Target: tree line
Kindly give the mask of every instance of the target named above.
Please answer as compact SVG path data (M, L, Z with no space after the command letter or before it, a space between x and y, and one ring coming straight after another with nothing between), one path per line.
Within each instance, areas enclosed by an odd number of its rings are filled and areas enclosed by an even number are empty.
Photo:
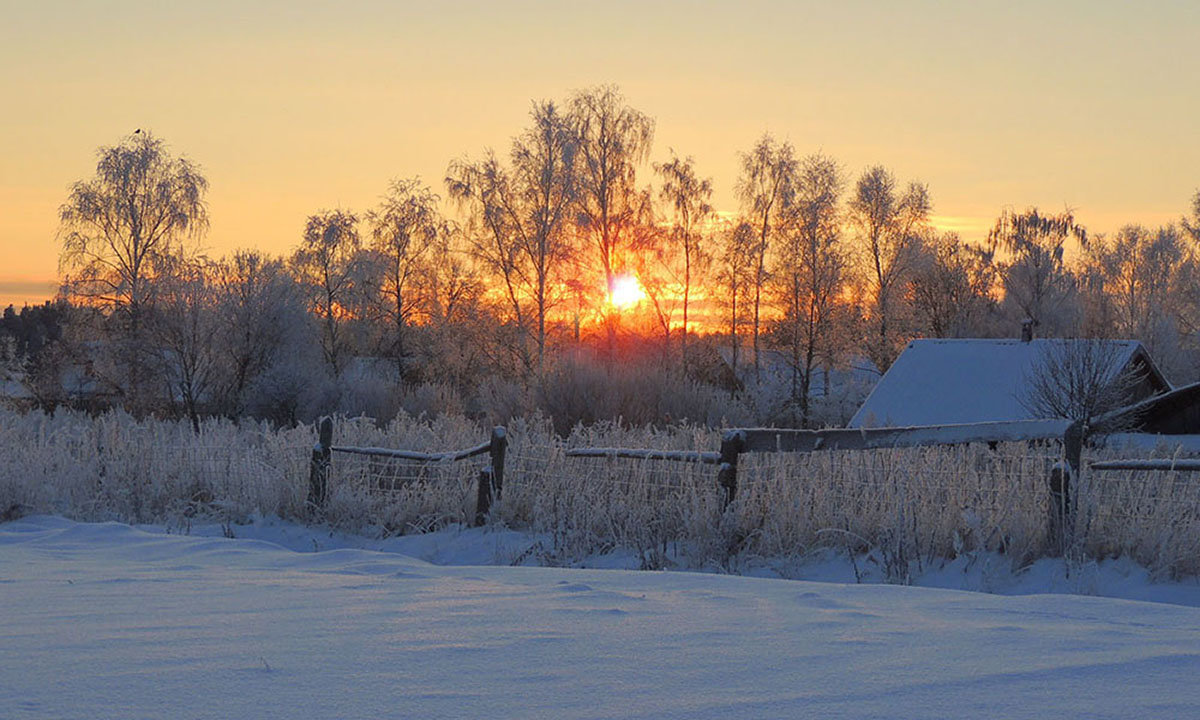
M1200 378L1196 352L1200 334L1200 191L1180 223L1152 229L1130 224L1111 236L1089 234L1070 211L1003 210L986 238L974 243L933 227L930 189L876 165L854 175L822 152L801 156L792 144L765 134L740 155L736 212L719 212L712 204L713 183L690 157L671 151L663 162L650 163L655 121L629 104L614 86L574 92L565 102L539 101L505 153L488 149L450 161L440 190L415 177L394 180L369 210L323 209L308 216L293 252L278 258L251 248L213 259L199 250L208 224L206 178L194 161L173 154L162 139L141 131L99 151L96 175L73 185L60 212L62 299L51 307L7 313L0 327L0 359L43 406L72 402L122 406L139 414L257 416L292 423L334 409L385 415L400 408L503 415L538 411L563 414L561 424L613 415L648 421L667 419L669 402L635 409L630 375L653 375L658 392L722 397L726 413L739 402L744 421L812 425L836 421L821 409L814 381L859 359L884 372L912 337L1010 337L1027 320L1043 335L1140 338L1176 383ZM610 296L623 276L635 276L645 297L637 308L621 307ZM31 346L17 327L28 311L30 328L54 320Z

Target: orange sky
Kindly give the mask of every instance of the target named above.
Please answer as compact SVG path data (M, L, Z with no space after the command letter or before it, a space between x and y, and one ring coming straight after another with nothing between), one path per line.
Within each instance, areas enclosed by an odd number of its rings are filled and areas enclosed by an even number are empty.
M532 99L563 98L573 89L609 82L620 84L631 104L657 119L654 159L672 149L695 156L700 172L714 177L716 206L733 210L738 154L767 129L805 153L821 150L839 160L852 176L875 162L930 185L938 222L977 240L1003 206L1075 207L1078 218L1095 231L1112 231L1125 222L1156 224L1179 218L1200 182L1199 2L1130 2L865 3L741 2L256 2L11 2L4 9L0 43L0 304L36 300L51 291L57 273L56 210L72 181L92 175L96 150L141 126L202 165L211 184L209 249L217 255L247 245L282 254L293 246L309 213L336 206L359 210L372 206L392 177L420 175L438 188L450 159L491 146L502 150L523 125Z

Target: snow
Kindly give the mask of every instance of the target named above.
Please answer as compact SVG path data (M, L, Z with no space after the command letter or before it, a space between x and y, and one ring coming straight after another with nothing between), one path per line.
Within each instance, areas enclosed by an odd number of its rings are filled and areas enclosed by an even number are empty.
M1159 457L1172 457L1178 455L1193 455L1200 454L1200 435L1189 434L1173 435L1164 435L1141 433L1113 433L1097 437L1096 441L1102 443L1103 447L1112 451L1142 454L1150 453Z
M955 424L1036 419L1022 404L1019 393L1048 346L1071 340L1037 339L1029 342L1007 339L918 339L911 342L887 371L848 424L850 428ZM1143 347L1138 341L1107 341L1114 349L1113 366L1123 369Z
M556 718L899 717L1179 717L1200 715L1200 608L1073 595L997 595L925 588L798 581L695 573L498 566L531 540L518 533L468 530L372 542L277 522L232 529L258 538L185 536L116 524L80 524L54 517L30 517L0 527L0 717L118 718L420 717ZM928 582L960 583L969 568L948 566L926 578ZM1152 585L1134 568L1123 569L1131 592L1148 592ZM1056 570L1042 563L1023 575L1043 587ZM1167 596L1190 602L1199 600L1194 587L1164 586ZM1093 581L1115 576L1111 567L1095 569ZM416 556L481 565L436 565Z

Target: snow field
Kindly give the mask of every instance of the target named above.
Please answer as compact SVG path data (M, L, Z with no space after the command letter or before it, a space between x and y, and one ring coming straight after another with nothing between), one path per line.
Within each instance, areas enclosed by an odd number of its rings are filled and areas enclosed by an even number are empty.
M810 717L896 718L1191 717L1200 713L1200 608L1063 595L1003 596L884 585L844 585L703 574L517 567L442 567L400 554L348 549L300 553L260 540L193 537L150 533L113 523L90 525L41 515L0 525L0 679L0 717L113 718L324 718L328 717L649 718ZM487 555L511 540L503 533L469 531L453 556ZM291 525L290 541L302 546L325 537Z

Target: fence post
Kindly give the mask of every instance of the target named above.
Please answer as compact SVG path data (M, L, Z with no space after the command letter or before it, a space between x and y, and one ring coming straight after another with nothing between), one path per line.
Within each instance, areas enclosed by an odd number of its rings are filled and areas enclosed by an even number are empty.
M720 456L718 468L718 482L725 491L724 506L726 507L735 500L737 489L737 472L738 458L745 445L745 434L740 430L729 430L723 436L720 449Z
M505 427L497 426L492 430L489 452L491 462L490 467L481 469L478 478L476 510L474 525L478 527L484 525L493 499L499 499L502 491L504 474L504 464L507 441Z
M491 460L491 481L494 488L494 495L496 499L500 499L504 481L504 470L507 442L506 430L504 426L495 426L492 432L489 452Z
M476 506L476 511L474 521L474 526L479 527L485 524L488 512L489 512L492 498L492 468L481 468L478 475Z
M1074 510L1072 500L1072 482L1078 479L1081 465L1082 446L1085 434L1085 427L1081 421L1070 424L1063 436L1064 463L1059 463L1051 470L1049 485L1051 501L1050 516L1050 541L1064 552L1072 540L1074 528Z
M327 500L328 478L330 465L332 438L332 419L326 416L320 422L318 430L318 440L313 449L310 465L310 480L307 504L315 508L323 508Z

